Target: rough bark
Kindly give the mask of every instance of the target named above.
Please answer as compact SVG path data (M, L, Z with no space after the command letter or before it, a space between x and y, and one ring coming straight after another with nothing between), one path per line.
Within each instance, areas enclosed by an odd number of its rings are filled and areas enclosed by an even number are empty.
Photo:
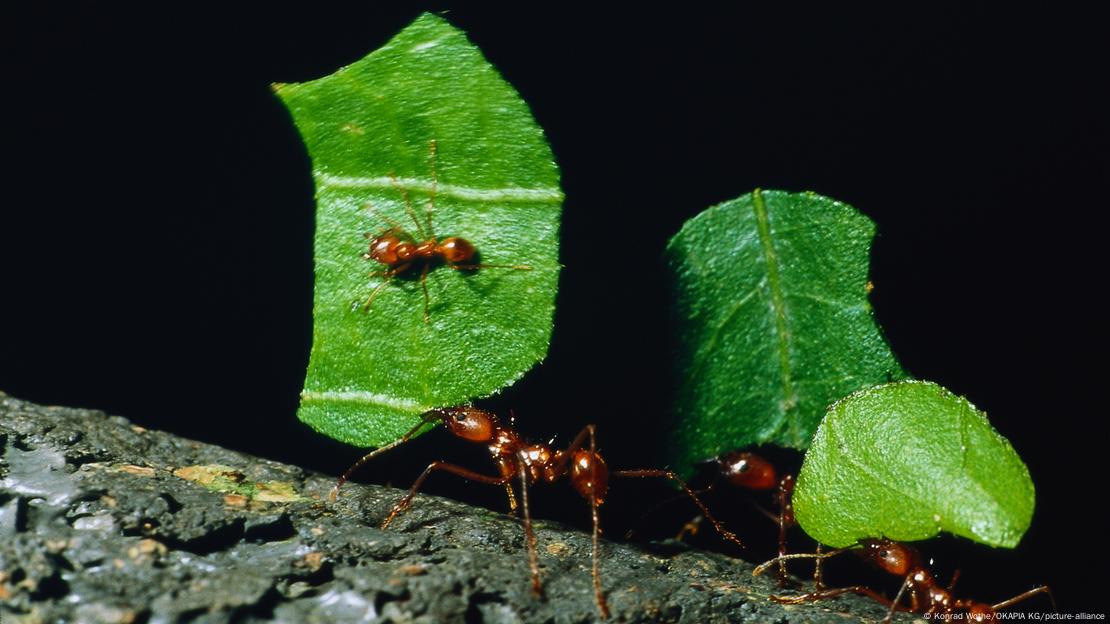
M546 599L532 596L520 522L504 514L430 496L419 496L413 508L384 532L376 527L401 493L389 488L351 484L334 505L324 502L335 478L131 425L126 419L86 410L39 406L0 395L0 622L215 622L238 621L341 622L588 622L598 620L590 576L590 535L551 523L537 523ZM886 609L855 595L813 605L785 607L767 599L778 590L771 578L753 578L749 562L666 542L644 546L604 542L603 578L615 622L847 622L880 620Z

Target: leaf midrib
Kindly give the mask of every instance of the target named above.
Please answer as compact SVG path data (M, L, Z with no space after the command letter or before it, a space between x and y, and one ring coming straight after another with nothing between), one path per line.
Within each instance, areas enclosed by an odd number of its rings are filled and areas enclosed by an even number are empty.
M785 299L779 272L779 261L773 245L767 211L760 188L753 191L753 209L756 219L758 232L767 270L767 281L770 292L776 327L776 338L779 356L780 376L783 392L780 427L784 423L788 424L794 444L799 444L798 424L787 419L787 412L796 403L790 358L789 330L786 316Z

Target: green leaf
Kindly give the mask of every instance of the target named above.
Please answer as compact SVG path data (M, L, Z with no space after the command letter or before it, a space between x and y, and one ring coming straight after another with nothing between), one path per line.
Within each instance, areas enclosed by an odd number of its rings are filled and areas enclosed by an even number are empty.
M978 411L970 402L931 382L907 381L862 390L834 404L825 416L806 455L793 498L795 517L812 538L834 547L845 547L867 537L886 537L901 542L928 539L942 530L993 546L1015 547L1030 524L1035 502L1034 488L1029 472L1008 441L991 427L984 413Z
M669 243L665 255L675 283L674 303L679 342L677 361L679 379L671 460L683 472L694 463L733 448L764 443L806 449L827 405L857 389L905 377L876 325L867 299L869 251L875 228L869 219L846 204L814 194L760 190L710 208L687 222Z
M546 354L550 338L559 267L557 236L562 194L552 153L525 103L462 33L437 16L424 14L379 50L323 79L277 88L306 143L313 164L317 204L315 259L314 341L298 416L315 429L344 442L373 447L396 439L416 421L412 416L433 407L457 404L496 392L520 377ZM463 237L476 247L483 264L526 265L532 270L485 268L463 273L441 265L429 271L430 323L424 323L424 297L418 274L392 280L378 295L367 312L359 308L382 280L368 275L387 267L361 257L369 250L365 235L381 234L393 220L420 239L415 221L425 223L424 209L434 198L434 235ZM409 217L401 188L410 196L417 218Z

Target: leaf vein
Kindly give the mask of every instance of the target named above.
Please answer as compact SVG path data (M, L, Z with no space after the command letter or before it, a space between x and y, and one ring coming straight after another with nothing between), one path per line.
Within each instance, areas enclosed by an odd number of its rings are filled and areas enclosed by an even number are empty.
M389 177L373 177L339 176L317 172L317 180L321 185L336 188L351 188L385 190L395 190L398 186L407 190L413 190L430 193L434 190L438 196L447 196L466 200L524 202L562 202L564 198L562 191L557 188L535 188L507 187L491 189L485 189L445 184L435 184L430 180L418 178L397 178L395 187L394 180Z
M789 329L786 314L786 307L779 269L779 261L772 242L769 219L761 192L758 188L752 195L752 203L767 270L767 281L771 296L771 302L774 313L781 380L783 390L782 413L782 420L788 423L796 444L800 443L797 419L787 419L787 412L798 402L794 391L790 358Z
M387 407L401 411L412 412L422 412L432 409L415 401L389 395L365 391L306 391L301 392L302 403L321 402L349 402Z
M789 297L794 297L807 299L833 307L847 310L866 311L870 308L868 304L850 304L818 295L805 292L790 292L785 295Z
M764 284L765 280L761 280L754 288L735 303L717 325L713 329L713 331L705 345L702 349L698 351L694 358L697 363L698 370L702 367L705 361L716 349L716 345L721 333L726 326L731 323L744 305L754 296L759 293Z

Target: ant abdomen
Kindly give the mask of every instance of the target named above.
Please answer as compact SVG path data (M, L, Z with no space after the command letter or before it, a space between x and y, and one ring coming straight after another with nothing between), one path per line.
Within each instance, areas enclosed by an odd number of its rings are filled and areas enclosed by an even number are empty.
M475 248L470 242L463 238L459 237L447 237L438 246L442 258L449 263L455 264L471 262L474 258L476 252Z
M598 505L602 504L607 493L609 478L609 471L605 462L598 453L579 448L574 454L570 466L570 476L573 487L584 498L588 500L592 497L596 499Z

